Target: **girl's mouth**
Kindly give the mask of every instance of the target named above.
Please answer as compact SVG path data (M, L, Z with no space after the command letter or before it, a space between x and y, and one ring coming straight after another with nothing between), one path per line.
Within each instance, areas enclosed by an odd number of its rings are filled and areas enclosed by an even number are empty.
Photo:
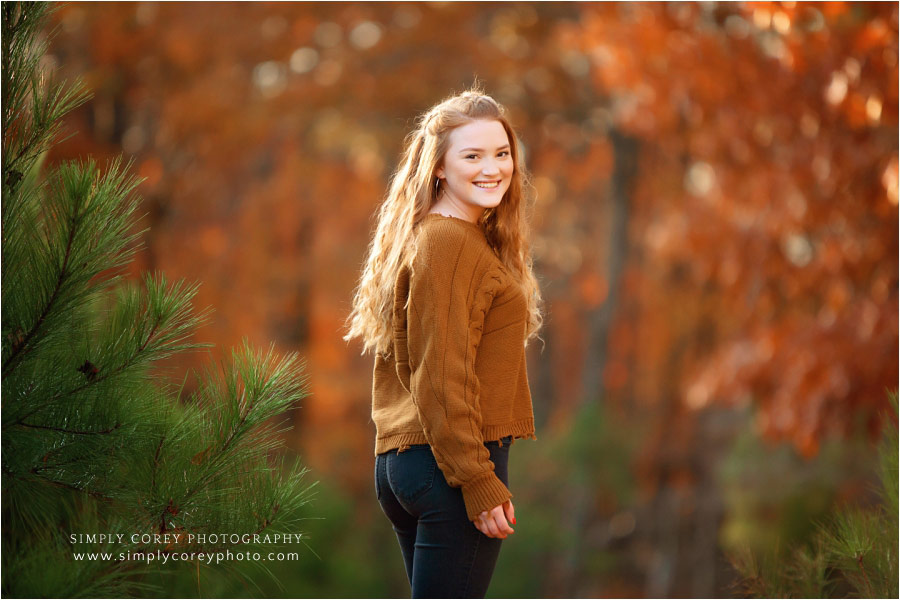
M484 189L491 189L495 188L499 186L500 182L498 179L497 181L483 182L473 182L475 186Z

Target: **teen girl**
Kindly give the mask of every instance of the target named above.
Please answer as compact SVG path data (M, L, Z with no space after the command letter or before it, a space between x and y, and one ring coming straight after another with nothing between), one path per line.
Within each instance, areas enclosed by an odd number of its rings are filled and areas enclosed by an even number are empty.
M494 99L475 90L448 98L423 114L406 140L401 161L378 213L377 227L354 299L347 340L359 336L375 354L371 416L376 426L375 459L375 494L399 541L413 597L485 597L503 539L514 533L515 513L508 485L508 455L514 439L536 438L524 348L541 326L540 293L532 270L524 194L526 179L519 144L502 108Z

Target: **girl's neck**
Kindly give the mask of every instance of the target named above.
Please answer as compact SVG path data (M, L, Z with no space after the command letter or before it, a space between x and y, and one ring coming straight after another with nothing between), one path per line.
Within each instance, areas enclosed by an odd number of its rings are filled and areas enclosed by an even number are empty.
M480 207L469 207L468 211L463 208L457 206L453 203L446 201L446 195L435 203L428 212L461 219L472 223L477 224L485 209Z

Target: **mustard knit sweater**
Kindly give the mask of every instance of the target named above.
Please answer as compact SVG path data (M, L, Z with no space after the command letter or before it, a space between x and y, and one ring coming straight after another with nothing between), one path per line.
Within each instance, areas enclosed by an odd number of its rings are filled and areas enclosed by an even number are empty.
M417 251L411 270L402 268L396 281L393 310L393 350L387 356L377 353L374 366L372 418L377 428L375 455L397 448L401 452L412 444L429 444L437 463L450 486L461 488L469 518L474 521L480 513L503 503L513 496L496 474L484 442L506 437L536 439L531 398L527 379L525 349L527 307L523 293L491 249L480 226L464 220L431 213L420 222Z

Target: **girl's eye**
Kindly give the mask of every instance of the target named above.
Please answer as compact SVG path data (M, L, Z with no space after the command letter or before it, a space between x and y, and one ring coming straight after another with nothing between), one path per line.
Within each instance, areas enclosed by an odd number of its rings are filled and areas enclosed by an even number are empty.
M498 154L501 156L507 156L509 155L509 151L502 151Z
M478 156L474 154L469 154L471 155L468 155L464 158L471 159L475 158Z

